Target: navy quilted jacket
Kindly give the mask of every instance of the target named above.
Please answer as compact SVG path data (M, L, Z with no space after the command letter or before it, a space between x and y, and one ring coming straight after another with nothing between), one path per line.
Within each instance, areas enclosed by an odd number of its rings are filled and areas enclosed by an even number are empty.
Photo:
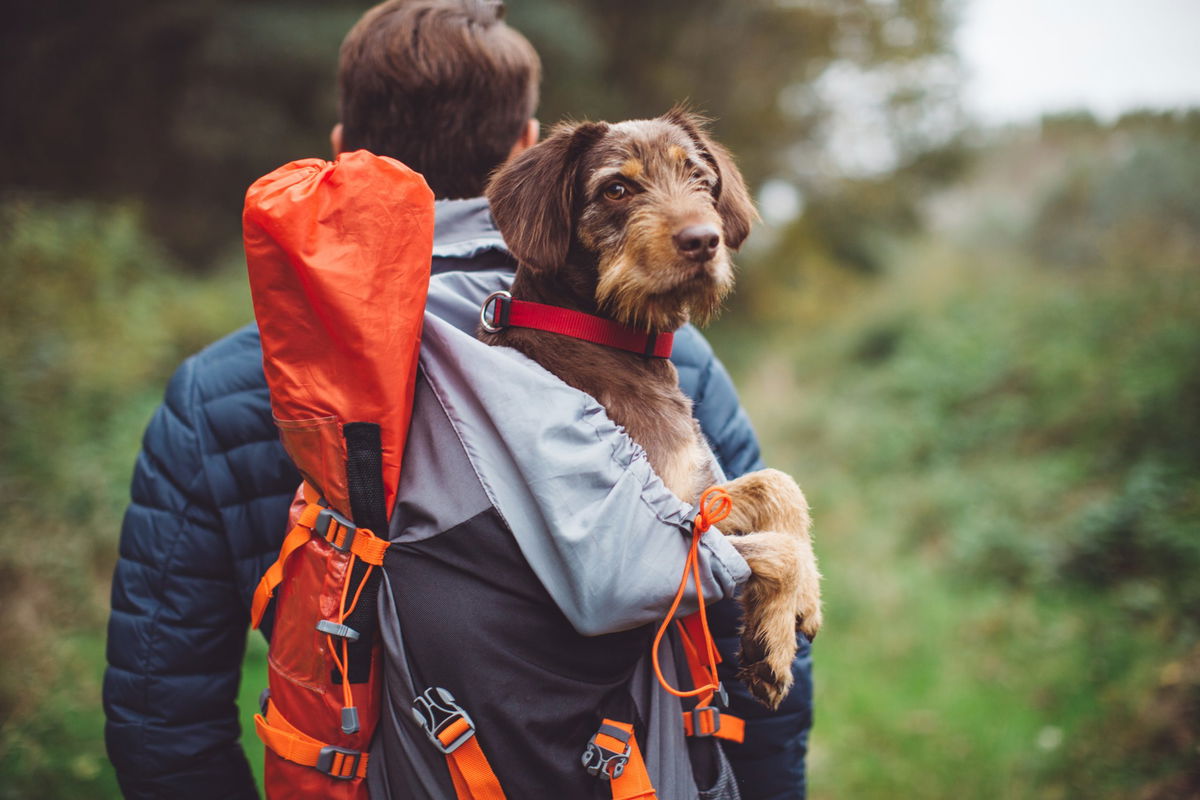
M126 797L165 800L258 797L241 744L236 700L252 595L259 578L276 557L284 535L288 506L300 479L281 446L271 416L257 330L249 324L185 361L170 381L164 401L150 423L136 464L113 583L104 690L107 748ZM754 703L728 674L734 712L748 719L746 741L728 748L745 800L793 800L804 796L804 758L811 717L810 665L806 645L795 663L797 685L781 709L773 714ZM689 327L677 337L673 359L703 429L724 469L732 477L761 466L757 441L725 371L699 333ZM510 263L482 201L439 201L433 271L492 268ZM728 666L736 649L736 608L726 602L715 609L714 630ZM262 629L270 637L270 611Z

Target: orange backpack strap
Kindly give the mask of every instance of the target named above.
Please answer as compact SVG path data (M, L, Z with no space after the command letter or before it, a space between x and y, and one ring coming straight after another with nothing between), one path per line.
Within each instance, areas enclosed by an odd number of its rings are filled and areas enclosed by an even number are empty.
M715 693L710 691L700 696L696 706L682 714L684 731L687 736L702 737L712 736L738 743L743 743L745 732L744 719L720 711L710 704ZM676 620L686 660L694 685L702 686L711 681L711 676L700 654L700 648L708 648L711 638L704 635L706 622L698 613ZM720 656L714 645L709 651L712 665L720 662ZM718 684L717 694L725 701L725 690Z
M376 536L368 529L355 527L353 523L332 509L324 506L314 499L309 499L295 525L284 540L279 556L263 576L256 589L251 607L251 627L257 629L276 588L282 582L285 564L294 551L303 546L315 536L326 539L332 546L340 550L350 552L369 565L380 566L390 542ZM306 500L309 496L309 487L305 484Z
M655 800L656 795L647 770L631 724L605 718L589 742L581 760L589 774L610 782L613 800Z
M266 747L283 759L305 766L311 767L337 780L350 780L366 777L369 753L348 749L326 744L306 735L288 722L268 699L263 713L254 716L256 732Z
M701 705L689 711L684 711L682 716L684 731L687 736L702 737L711 736L739 743L744 741L745 727L744 720L727 713L721 713L717 708L707 705Z
M458 800L505 800L504 793L478 742L473 721L448 690L437 687L429 687L413 702L413 715L435 745L446 757L449 770Z
M285 564L291 555L311 539L313 526L323 508L314 502L310 502L302 511L296 525L291 530L284 541L277 559L264 574L255 590L251 610L251 627L257 629L261 623L262 618L275 590L282 581Z

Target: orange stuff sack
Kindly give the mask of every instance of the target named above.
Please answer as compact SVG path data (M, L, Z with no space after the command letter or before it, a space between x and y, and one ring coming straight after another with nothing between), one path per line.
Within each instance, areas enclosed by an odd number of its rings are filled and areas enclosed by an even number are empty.
M380 683L374 612L388 516L393 505L411 410L431 256L434 221L433 194L419 175L393 159L360 151L341 155L333 164L314 158L289 163L255 182L247 192L243 221L248 271L273 413L284 447L305 479L280 556L257 587L251 621L257 627L270 599L275 599L275 625L269 652L269 692L255 726L267 746L265 781L268 798L366 799L366 753L378 718Z

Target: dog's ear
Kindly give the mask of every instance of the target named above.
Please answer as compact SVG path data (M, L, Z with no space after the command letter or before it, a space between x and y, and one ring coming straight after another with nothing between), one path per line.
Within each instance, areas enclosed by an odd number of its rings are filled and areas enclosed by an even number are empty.
M510 251L520 263L539 271L555 269L565 261L572 241L575 197L579 169L584 155L608 130L607 123L559 123L547 139L523 152L503 166L493 175L486 190L492 214Z
M708 120L682 105L677 105L662 118L684 129L717 174L717 184L714 191L717 212L723 221L725 244L736 251L748 236L752 224L758 217L744 180L728 150L710 138L707 132Z

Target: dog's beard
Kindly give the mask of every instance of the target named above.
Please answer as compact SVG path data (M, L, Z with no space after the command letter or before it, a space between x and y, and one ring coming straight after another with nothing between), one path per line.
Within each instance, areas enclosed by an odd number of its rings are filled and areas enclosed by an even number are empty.
M700 264L682 259L673 251L669 260L656 262L647 257L634 255L622 250L610 258L602 258L598 266L599 278L596 293L597 303L619 322L642 330L659 332L675 330L690 321L702 326L716 316L733 284L733 269L725 250L709 262Z

